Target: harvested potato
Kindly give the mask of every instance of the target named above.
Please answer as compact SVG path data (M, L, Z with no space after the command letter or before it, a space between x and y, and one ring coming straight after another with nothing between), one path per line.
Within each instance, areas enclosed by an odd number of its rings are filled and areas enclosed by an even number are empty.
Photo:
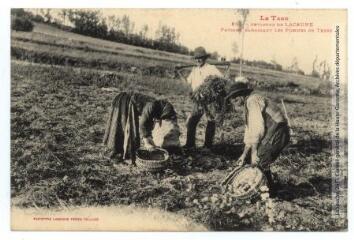
M243 196L254 190L262 180L263 178L263 174L260 169L251 167L246 167L237 174L234 178L231 185L234 192L236 196Z

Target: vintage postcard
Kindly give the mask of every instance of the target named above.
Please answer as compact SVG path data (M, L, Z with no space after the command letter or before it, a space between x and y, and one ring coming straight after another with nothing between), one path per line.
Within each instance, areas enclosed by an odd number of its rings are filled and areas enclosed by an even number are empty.
M224 231L348 231L347 206L347 9L65 9L11 8L11 229L37 231Z

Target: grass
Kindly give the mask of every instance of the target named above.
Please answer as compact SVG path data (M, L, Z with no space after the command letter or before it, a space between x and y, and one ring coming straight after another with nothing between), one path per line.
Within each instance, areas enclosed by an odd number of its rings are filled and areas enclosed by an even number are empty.
M99 206L134 205L142 208L151 207L182 215L212 230L276 230L325 231L346 229L346 222L341 222L331 217L331 185L330 98L322 94L310 94L321 84L316 79L279 72L248 68L246 74L255 79L263 79L266 85L258 88L261 93L273 99L284 99L295 133L294 139L297 143L290 146L272 167L280 192L274 203L275 223L269 223L265 210L264 203L240 202L223 193L220 183L223 178L232 168L242 149L243 120L241 111L229 115L223 131L225 136L222 142L220 128L217 133L215 146L212 153L196 153L191 156L172 155L173 163L167 171L157 174L142 173L129 165L115 168L104 155L105 150L101 144L106 116L113 97L121 90L133 90L171 101L176 109L182 133L180 142L185 143L186 132L185 120L192 107L188 88L183 82L168 75L152 71L149 75L139 71L130 71L131 67L146 68L150 63L141 58L133 56L87 52L68 45L71 50L62 52L61 47L32 42L30 34L25 36L31 40L25 42L13 39L13 48L20 49L19 56L12 54L11 71L11 190L14 205L23 208L56 208L62 206ZM71 59L79 59L80 65L75 66L53 62L49 66L43 59L55 59L58 55ZM206 122L203 118L197 130L197 145L202 146ZM75 35L75 40L100 45L101 41ZM130 67L118 70L103 67L112 62ZM28 53L40 55L37 62L33 56L26 58L17 57ZM98 59L106 60L102 65L89 65ZM118 46L114 43L106 43L111 47ZM17 38L25 33L15 33ZM212 197L216 198L215 202L209 201ZM58 34L64 38L70 35Z

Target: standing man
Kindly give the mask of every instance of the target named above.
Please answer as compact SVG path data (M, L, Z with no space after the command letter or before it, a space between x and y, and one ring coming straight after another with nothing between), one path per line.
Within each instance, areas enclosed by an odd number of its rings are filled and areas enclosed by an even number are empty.
M197 66L193 68L190 74L187 79L187 82L191 87L194 92L201 84L203 84L207 77L213 75L220 77L224 77L223 76L220 71L213 65L208 64L206 61L210 55L206 51L203 47L197 47L194 52L194 58L197 64ZM186 124L187 126L187 140L184 149L191 149L195 148L196 128L200 120L204 113L203 107L198 104L194 103L192 113L188 116ZM204 147L211 148L213 140L215 133L215 121L208 119L206 128L205 137Z
M241 82L237 82L231 87L225 102L229 100L234 107L244 107L245 126L244 141L245 146L242 154L239 159L242 165L246 164L246 159L249 154L251 155L251 165L258 166L264 173L268 181L271 195L274 196L275 192L270 166L277 158L283 149L290 141L290 133L287 121L279 107L275 103L260 95L252 92L254 89L249 88L247 84Z

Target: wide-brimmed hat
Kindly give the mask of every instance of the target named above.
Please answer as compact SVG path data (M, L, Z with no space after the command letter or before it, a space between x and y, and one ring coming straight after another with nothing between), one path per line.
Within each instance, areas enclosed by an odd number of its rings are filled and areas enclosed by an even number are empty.
M207 53L204 47L197 47L194 51L194 53L193 58L196 59L203 58L207 58L211 55Z
M253 90L254 89L250 88L248 84L241 82L237 82L230 86L228 93L225 99L227 100L231 98L235 98L236 97L249 95Z

